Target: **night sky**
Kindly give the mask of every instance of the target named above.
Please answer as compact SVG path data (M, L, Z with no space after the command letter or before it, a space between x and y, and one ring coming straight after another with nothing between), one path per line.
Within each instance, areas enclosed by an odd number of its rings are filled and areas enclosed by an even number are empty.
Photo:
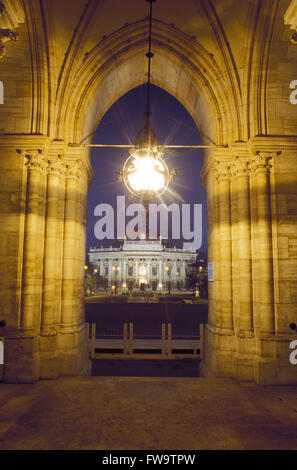
M117 181L116 171L121 169L129 153L127 149L104 149L92 148L91 162L95 173L89 190L88 201L87 226L87 251L90 247L111 246L118 246L118 240L97 240L94 235L94 227L98 217L94 217L94 210L97 204L107 203L116 208L116 199L118 195L126 195L126 205L137 201L128 199L128 195L123 183ZM199 251L207 251L206 212L206 193L202 185L200 174L203 164L203 153L201 149L194 150L184 149L180 150L168 149L164 158L169 168L179 168L179 173L175 180L170 183L170 189L178 195L171 195L167 192L162 198L166 204L177 203L202 204L203 216L203 227L202 246ZM144 113L146 102L146 85L142 85L125 94L110 108L101 121L96 132L93 144L132 144L138 131L144 123ZM152 111L151 124L157 135L160 144L196 145L201 143L199 132L192 118L185 108L174 97L158 87L152 85L151 96L151 105ZM182 247L183 240L172 240L168 246Z

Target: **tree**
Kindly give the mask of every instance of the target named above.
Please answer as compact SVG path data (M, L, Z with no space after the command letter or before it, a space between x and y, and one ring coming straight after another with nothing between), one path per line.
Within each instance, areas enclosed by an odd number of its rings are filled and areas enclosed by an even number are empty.
M208 275L206 261L205 259L201 259L201 255L197 254L196 260L192 263L188 265L188 268L186 272L186 277L187 287L195 291L198 287L201 298L208 298Z
M88 266L85 266L85 295L90 296L90 295L94 295L101 287L104 287L104 281L105 279L101 276L99 274L98 270L95 266L90 263Z

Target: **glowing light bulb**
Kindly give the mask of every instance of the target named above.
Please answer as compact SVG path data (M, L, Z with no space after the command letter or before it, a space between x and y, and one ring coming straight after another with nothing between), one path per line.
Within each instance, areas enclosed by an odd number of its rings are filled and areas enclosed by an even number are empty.
M161 161L155 159L150 157L144 157L135 159L128 169L128 181L132 188L136 191L152 191L156 192L161 190L165 185L165 170L163 165Z
M130 151L130 155L125 162L122 172L122 177L125 184L130 193L141 199L144 195L149 200L159 196L167 189L170 179L170 174L167 166L162 157L162 152L156 147L151 148L147 147L143 147L138 149L134 149Z

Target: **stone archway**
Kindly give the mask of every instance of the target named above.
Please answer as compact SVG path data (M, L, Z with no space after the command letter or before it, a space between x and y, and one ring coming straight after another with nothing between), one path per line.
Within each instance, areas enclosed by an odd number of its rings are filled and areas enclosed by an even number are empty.
M249 6L246 36L246 58L241 70L237 65L218 15L210 2L202 0L198 3L215 36L219 52L216 57L196 38L161 20L155 20L153 27L153 82L176 97L189 111L196 123L204 143L214 142L217 146L205 152L203 176L208 197L208 259L214 262L214 281L209 283L209 318L205 334L205 353L202 370L205 375L225 376L265 383L295 382L295 372L289 364L287 351L290 338L287 323L294 320L294 294L283 300L281 294L286 279L280 259L287 259L295 235L285 236L281 227L285 222L292 229L295 223L290 204L294 183L286 184L287 173L296 174L296 136L289 126L285 129L285 111L280 119L268 100L273 93L273 81L281 54L272 50L274 35L284 30L283 23L277 20L279 13L277 4ZM30 98L31 114L24 107L21 119L12 112L13 124L9 120L1 137L1 169L5 183L3 191L3 219L8 226L3 235L3 263L9 266L8 276L3 282L2 298L3 314L7 321L5 381L28 381L89 372L87 331L83 316L83 270L85 251L85 219L88 184L92 176L88 148L82 145L91 142L93 133L106 110L123 94L146 80L144 54L146 46L147 19L127 24L102 39L83 55L79 55L80 44L99 2L93 1L88 3L70 42L55 88L46 86L46 77L55 74L52 59L55 49L53 36L45 37L44 22L50 25L50 4L42 1L43 10L36 0L24 3L30 49L25 49L25 58L31 56L32 69L26 65L24 70L33 77L24 89ZM22 48L15 48L15 61L8 69L13 72L23 54Z

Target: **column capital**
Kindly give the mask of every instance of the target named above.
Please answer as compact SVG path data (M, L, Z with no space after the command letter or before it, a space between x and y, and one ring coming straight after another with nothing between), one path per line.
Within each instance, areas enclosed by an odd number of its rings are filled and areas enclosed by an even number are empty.
M251 169L253 173L265 173L269 174L272 167L271 161L273 157L270 152L258 152L255 156L251 158Z
M217 160L216 161L213 167L217 181L219 182L225 180L230 180L231 176L231 160L227 161Z
M34 151L24 151L20 152L24 155L25 163L25 168L26 166L28 172L36 170L41 172L45 172L47 167L47 163L45 155L41 150L36 150Z
M66 167L63 155L50 155L47 160L47 171L48 175L66 176L65 175L66 171Z
M231 169L232 173L235 177L249 177L251 169L250 164L250 159L246 157L238 157L240 156L236 157L232 163Z
M76 179L77 180L81 178L81 175L83 167L84 167L83 162L80 158L76 158L78 159L70 160L66 160L65 163L65 174L66 178Z

